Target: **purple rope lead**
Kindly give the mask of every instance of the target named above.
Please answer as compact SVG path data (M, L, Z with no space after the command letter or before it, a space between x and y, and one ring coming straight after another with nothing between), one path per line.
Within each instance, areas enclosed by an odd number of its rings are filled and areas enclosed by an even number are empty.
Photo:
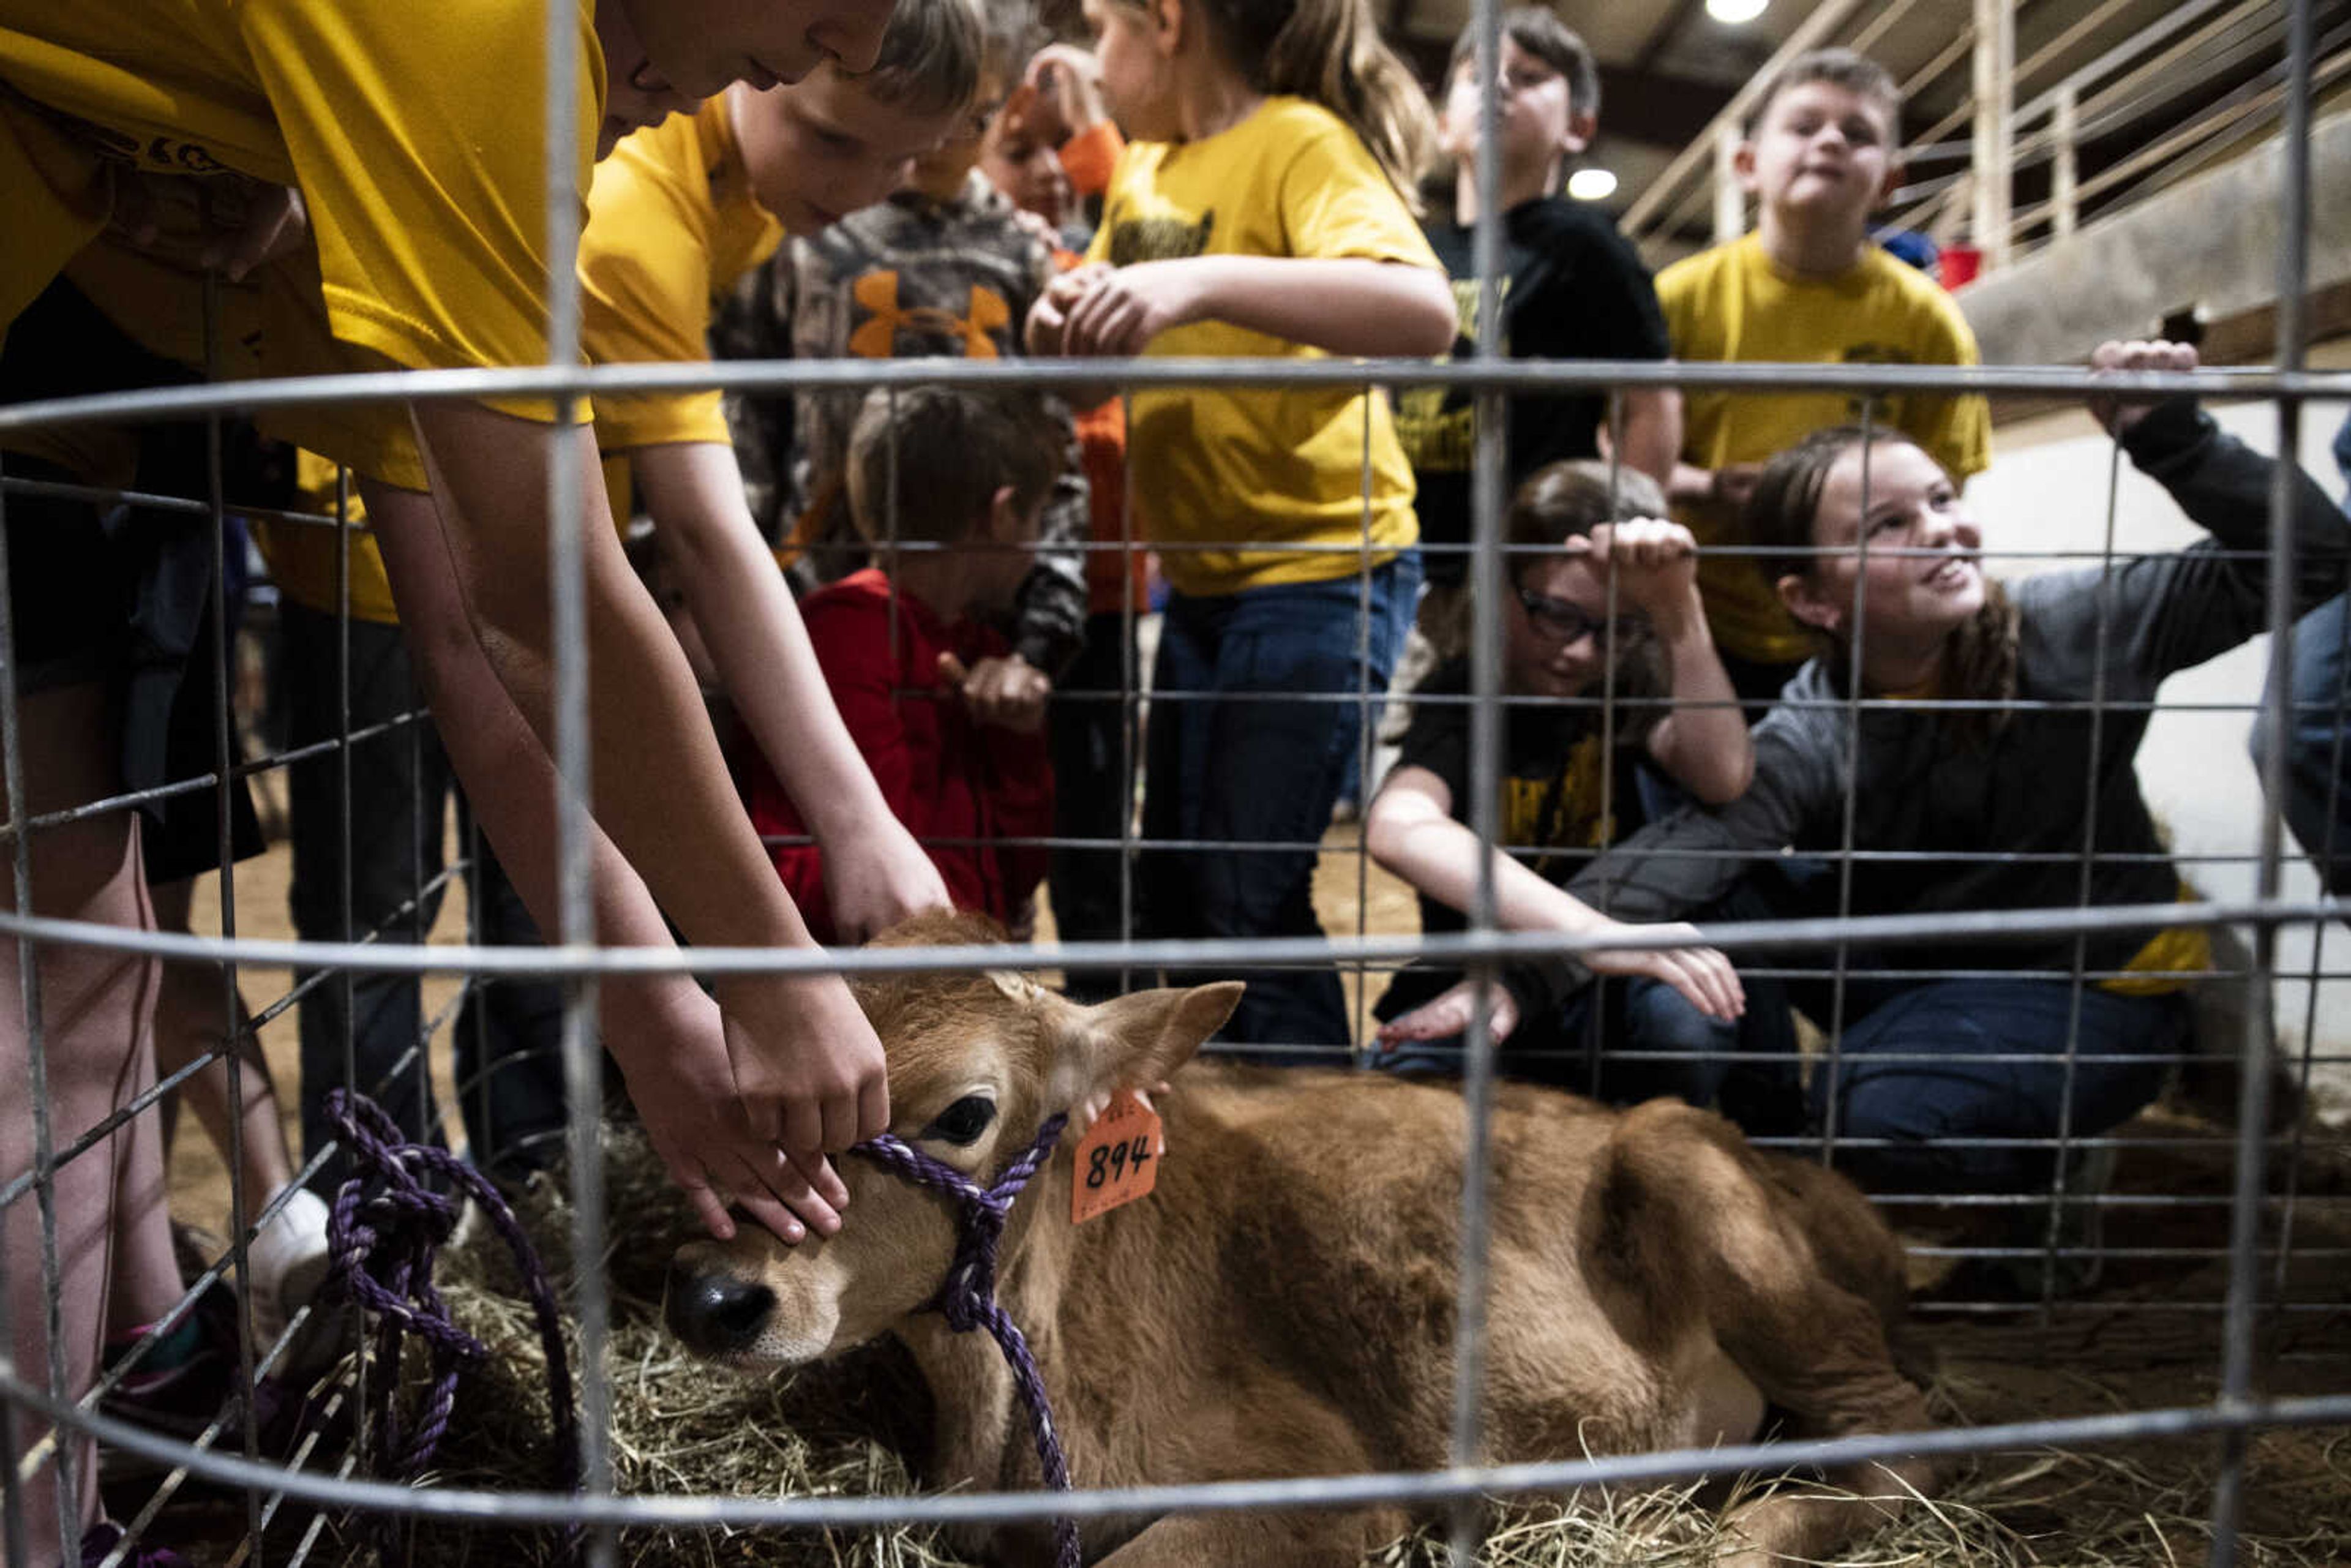
M994 1297L999 1244L1013 1202L1054 1150L1066 1125L1067 1114L1056 1114L1044 1123L1030 1147L1007 1168L993 1186L985 1188L946 1164L886 1133L854 1148L905 1178L955 1199L961 1216L957 1250L939 1291L922 1311L939 1311L956 1333L985 1326L1004 1354L1029 1417L1036 1448L1048 1488L1062 1492L1071 1490L1068 1466L1040 1370L1024 1335ZM1081 1557L1075 1521L1064 1515L1054 1520L1057 1568L1080 1568Z
M458 1223L464 1196L477 1202L512 1253L534 1313L547 1364L549 1405L559 1485L577 1491L579 1452L570 1376L553 1290L535 1250L503 1197L472 1166L444 1150L409 1142L385 1112L368 1097L340 1088L329 1092L327 1108L350 1159L353 1175L341 1185L330 1211L328 1234L331 1263L321 1301L355 1301L376 1319L374 1361L390 1371L372 1394L381 1472L387 1479L412 1480L427 1467L448 1428L460 1376L488 1358L486 1347L455 1322L432 1280L435 1257ZM402 1339L411 1333L427 1342L434 1377L414 1433L400 1441L397 1376ZM435 1191L425 1179L438 1176L451 1191Z

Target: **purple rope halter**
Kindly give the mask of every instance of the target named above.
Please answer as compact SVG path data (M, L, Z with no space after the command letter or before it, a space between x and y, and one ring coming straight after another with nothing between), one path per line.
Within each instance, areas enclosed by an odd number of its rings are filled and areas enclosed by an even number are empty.
M985 1326L1003 1353L1029 1417L1035 1447L1048 1488L1061 1492L1071 1490L1068 1466L1040 1370L1023 1333L994 1298L999 1244L1013 1202L1057 1146L1068 1119L1059 1113L1043 1123L1032 1145L1005 1170L993 1186L985 1188L946 1164L886 1133L854 1148L906 1179L954 1198L960 1212L958 1249L937 1293L921 1311L941 1312L952 1331L960 1333ZM1080 1568L1081 1558L1075 1521L1059 1516L1054 1521L1057 1568Z
M549 1404L559 1485L578 1489L578 1442L570 1378L552 1286L531 1245L504 1198L471 1165L444 1150L409 1142L384 1111L369 1098L339 1088L329 1092L326 1103L355 1174L341 1185L330 1211L328 1235L331 1263L321 1301L355 1301L376 1319L374 1361L392 1373L380 1380L372 1398L381 1473L389 1479L412 1480L427 1467L448 1427L459 1377L488 1358L487 1348L455 1322L432 1280L435 1256L456 1226L465 1196L478 1203L513 1255L531 1304L547 1362ZM403 1336L423 1338L429 1349L434 1378L413 1433L401 1442L397 1370ZM425 1184L436 1176L453 1190L449 1197Z

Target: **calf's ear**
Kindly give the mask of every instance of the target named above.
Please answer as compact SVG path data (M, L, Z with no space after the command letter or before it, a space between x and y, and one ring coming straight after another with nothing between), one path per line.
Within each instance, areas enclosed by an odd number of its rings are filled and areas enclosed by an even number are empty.
M1244 993L1242 982L1226 981L1188 988L1160 988L1133 993L1087 1009L1086 1061L1080 1064L1075 1102L1123 1086L1145 1090L1173 1075L1228 1019Z

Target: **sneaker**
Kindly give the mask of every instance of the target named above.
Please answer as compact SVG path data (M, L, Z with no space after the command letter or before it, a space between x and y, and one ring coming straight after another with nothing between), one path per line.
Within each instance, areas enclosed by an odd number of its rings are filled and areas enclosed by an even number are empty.
M107 1341L102 1364L109 1371L123 1363L144 1341L157 1340L100 1399L100 1409L110 1416L183 1441L193 1441L219 1420L225 1438L243 1430L238 1407L241 1384L236 1299L230 1288L216 1280L179 1322L157 1337L151 1324ZM254 1414L264 1451L279 1452L287 1416L296 1404L275 1377L264 1375L254 1384ZM105 1463L113 1474L141 1474L147 1461L110 1448Z
M109 1415L152 1430L184 1439L196 1437L219 1416L233 1396L237 1371L235 1297L225 1284L215 1280L177 1323L159 1333L155 1325L143 1325L107 1340L101 1364L110 1372L138 1355L127 1372L102 1396L100 1408Z
M330 1263L327 1232L329 1211L324 1200L313 1191L300 1187L252 1239L247 1248L252 1326L256 1356L266 1355L302 1308L315 1301ZM271 1370L293 1382L320 1369L340 1348L335 1315L319 1312L305 1322L304 1333L289 1344Z
M123 1541L125 1531L112 1521L102 1521L88 1529L81 1540L79 1560L82 1568L99 1568ZM119 1558L119 1568L192 1568L189 1560L177 1552L165 1547L134 1544Z

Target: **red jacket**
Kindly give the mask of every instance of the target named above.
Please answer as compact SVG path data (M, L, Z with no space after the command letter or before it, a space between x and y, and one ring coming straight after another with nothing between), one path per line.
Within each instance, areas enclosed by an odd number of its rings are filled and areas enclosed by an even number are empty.
M1046 736L974 725L955 695L943 690L936 667L939 653L952 650L967 666L1010 651L1002 636L970 621L949 627L920 599L896 592L897 655L890 652L892 589L886 574L868 568L803 598L799 606L832 696L892 810L924 846L938 867L957 908L985 913L1008 924L1024 911L1046 872L1050 852L1040 846L1001 844L1002 839L1045 838L1053 831L1053 784ZM823 943L835 941L820 851L811 844L768 844L768 852L813 934ZM748 772L748 806L761 837L808 836L808 828L763 760L755 758Z

